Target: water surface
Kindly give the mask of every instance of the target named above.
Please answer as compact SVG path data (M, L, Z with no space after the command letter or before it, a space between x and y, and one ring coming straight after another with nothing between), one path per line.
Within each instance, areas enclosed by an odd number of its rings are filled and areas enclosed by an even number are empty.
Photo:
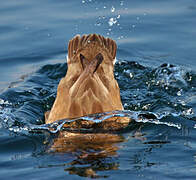
M14 1L1 1L0 14L0 111L0 179L58 179L63 178L76 179L88 176L94 178L119 179L119 176L127 180L130 176L134 179L195 179L196 175L195 161L196 115L196 74L195 70L196 64L195 42L196 42L195 25L196 6L194 0L166 1L111 1L81 0L69 2L61 0L55 2L48 0L42 2L34 1ZM129 126L121 132L100 132L95 135L96 141L89 144L89 140L82 139L82 142L78 142L77 138L68 139L66 133L62 134L62 125L68 121L63 120L55 124L44 125L44 112L50 109L56 96L56 89L59 81L66 73L67 68L66 59L68 41L76 34L83 34L96 33L113 38L117 42L118 48L115 75L121 90L121 97L126 110L86 116L81 120L89 120L99 124L104 118L115 116L127 116L133 119ZM92 136L96 132L92 129L80 129L80 131L67 128L65 132ZM71 120L72 121L80 121L82 118ZM61 138L56 138L59 134Z

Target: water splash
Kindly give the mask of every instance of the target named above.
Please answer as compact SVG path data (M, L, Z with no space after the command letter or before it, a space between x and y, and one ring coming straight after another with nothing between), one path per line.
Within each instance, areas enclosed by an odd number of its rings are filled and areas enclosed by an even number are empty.
M195 100L191 97L195 97L196 87L196 76L194 72L190 72L180 67L168 64L164 64L154 69L143 66L137 62L123 61L117 60L115 75L120 87L123 104L126 110L124 111L116 111L90 115L74 119L65 119L49 124L44 124L43 113L50 109L54 101L57 86L59 81L65 74L67 68L67 64L46 65L32 75L18 87L9 88L9 89L0 95L0 127L8 129L11 132L24 134L46 132L54 134L62 130L71 131L77 131L77 129L69 128L69 124L73 122L81 123L84 121L90 121L97 124L101 123L111 117L128 117L133 120L128 127L130 129L133 123L149 123L157 125L164 125L175 128L180 129L184 126L188 126L191 128L195 128ZM97 129L87 128L83 128L78 131L93 132ZM182 119L186 119L186 123Z
M69 131L70 132L91 133L98 132L97 129L90 128L86 127L87 128L74 129L74 128L70 126L69 127L70 123L77 122L77 124L82 124L83 121L90 121L97 124L102 123L103 121L108 119L112 117L127 117L133 120L131 122L127 128L131 128L131 127L133 123L149 123L157 125L164 125L175 128L180 129L184 126L183 123L179 122L172 122L168 120L166 120L168 116L177 117L181 116L181 114L165 113L161 114L157 114L150 112L145 112L139 111L137 112L133 111L129 111L123 110L125 111L114 111L102 113L94 114L82 117L70 119L65 119L53 122L54 123L40 125L36 125L30 124L22 126L12 126L8 128L11 132L27 134L30 133L36 133L47 132L53 134L55 134L63 130ZM195 128L196 127L196 123L195 122L191 128ZM66 128L63 127L66 125ZM110 130L107 131L110 132Z
M175 66L170 64L164 64L155 70L156 83L161 85L162 86L168 86L172 87L183 86L187 87L187 83L185 78L186 76L186 71L180 67L179 66Z
M115 7L113 5L111 8L111 12L114 13L115 11Z

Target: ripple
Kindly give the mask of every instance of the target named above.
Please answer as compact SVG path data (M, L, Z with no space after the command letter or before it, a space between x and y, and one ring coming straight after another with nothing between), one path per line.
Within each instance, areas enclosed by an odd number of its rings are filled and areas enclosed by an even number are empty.
M134 123L148 123L156 125L166 125L166 126L175 128L180 129L185 125L183 122L173 122L168 118L167 120L167 117L179 117L183 114L174 114L170 113L156 114L151 112L133 111L112 111L110 112L109 112L94 114L77 118L69 119L65 119L59 120L49 124L38 125L28 124L21 126L13 126L9 127L9 130L16 133L28 134L29 133L42 133L47 132L53 134L55 134L61 131L75 132L84 133L96 133L100 131L103 132L103 130L98 129L86 126L83 128L77 129L79 128L73 128L72 123L76 122L78 124L83 124L83 122L89 121L98 124L102 123L103 121L108 119L112 117L127 117L131 119L132 119L128 127L124 129L128 129L132 127ZM196 123L192 123L192 125L188 128L194 128L196 127ZM111 130L104 130L104 132L111 132ZM91 124L93 123L88 123Z
M70 131L91 132L97 131L97 129L89 128L74 129L69 125L74 122L81 123L85 121L90 121L96 124L102 123L105 120L112 117L128 117L133 120L130 124L128 128L131 128L136 123L148 123L156 125L164 125L175 128L180 129L185 125L195 129L195 123L191 120L195 120L195 104L193 100L191 100L196 91L196 74L181 67L168 64L163 64L156 68L146 67L134 61L122 61L118 60L115 69L115 76L118 81L121 91L121 96L125 109L124 111L114 111L91 115L73 119L65 119L49 124L44 124L44 112L50 109L54 101L56 94L56 89L59 81L65 74L68 66L64 64L46 65L40 68L37 72L33 73L16 87L10 87L0 95L0 117L1 121L0 126L10 130L11 132L28 134L29 133L33 133L48 132L54 134L62 130ZM186 123L180 119L186 119Z

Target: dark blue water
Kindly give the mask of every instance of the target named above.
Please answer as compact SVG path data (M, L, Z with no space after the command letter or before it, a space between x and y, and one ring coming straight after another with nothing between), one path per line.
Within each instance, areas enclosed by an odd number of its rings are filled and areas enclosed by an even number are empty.
M150 1L136 1L120 0L103 1L93 0L57 1L47 0L43 1L21 0L4 1L0 0L0 128L0 179L78 179L84 177L115 179L196 179L196 173L196 70L196 22L196 0ZM66 60L68 42L75 34L98 33L116 40L118 46L115 76L118 81L121 91L121 97L126 111L121 111L83 117L83 120L89 120L99 123L105 118L113 116L127 116L135 119L124 131L115 133L107 132L97 134L91 129L79 130L83 135L96 136L97 140L91 143L79 137L75 139L66 138L66 134L59 136L62 131L62 125L67 122L62 120L58 124L44 125L44 112L50 109L56 96L56 89L59 81L65 74L67 69ZM67 128L63 132L79 134L78 130Z

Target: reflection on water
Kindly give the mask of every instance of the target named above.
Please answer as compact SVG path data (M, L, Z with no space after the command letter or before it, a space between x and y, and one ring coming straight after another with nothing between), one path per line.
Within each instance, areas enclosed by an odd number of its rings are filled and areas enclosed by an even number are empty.
M106 171L118 169L118 164L115 162L105 161L106 159L111 158L114 156L118 156L117 150L119 149L116 143L123 142L124 138L121 136L116 134L102 133L98 133L94 134L94 133L89 134L87 133L83 134L79 133L61 132L59 136L53 141L52 145L49 150L56 153L56 152L61 153L70 153L74 154L75 157L73 161L69 163L68 169L67 167L64 171L69 171L70 174L77 174L81 176L94 177L100 177L95 173L98 171Z

